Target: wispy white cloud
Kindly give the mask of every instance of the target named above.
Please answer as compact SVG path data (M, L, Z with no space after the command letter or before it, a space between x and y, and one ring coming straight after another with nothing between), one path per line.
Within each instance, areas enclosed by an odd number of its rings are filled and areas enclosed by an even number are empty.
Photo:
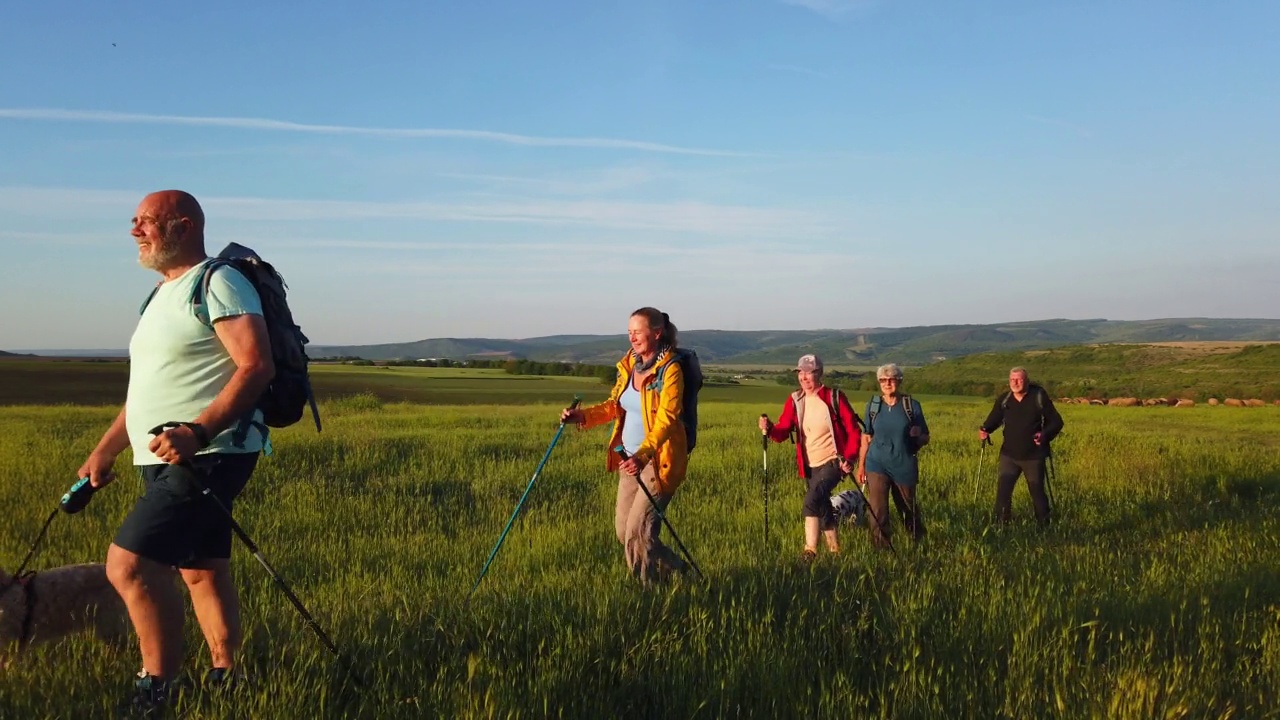
M59 233L32 231L22 231L0 230L0 242L27 243L38 243L46 245L89 245L101 243L108 237L102 233Z
M835 19L843 17L854 11L868 8L875 4L876 0L781 0L786 4L805 8L826 17Z
M834 228L828 219L803 211L781 208L717 204L693 201L659 202L548 199L536 198L486 199L451 202L415 201L390 202L305 200L246 197L203 197L199 198L212 222L305 222L374 220L508 223L754 237L811 237L829 234ZM18 217L46 217L53 212L94 219L128 217L144 192L56 188L0 187L0 211Z
M204 127L214 127L315 134L364 136L415 139L457 139L539 147L566 147L629 150L658 153L711 156L745 156L749 154L712 149L684 147L644 141L589 137L546 137L480 130L435 128L388 128L311 124L260 118L162 115L90 110L74 110L43 108L0 108L0 117L9 119L128 124L153 124Z
M654 182L662 174L650 168L635 166L619 166L577 176L554 175L550 176L520 176L470 173L437 173L438 177L482 183L490 187L508 189L517 188L555 195L581 195L588 196L633 189Z
M392 260L370 255L360 255L343 262L342 272L347 275L359 273L377 277L389 274L431 277L457 284L471 285L478 276L490 283L501 280L504 285L519 284L541 285L557 275L610 277L620 271L617 243L604 242L588 248L575 244L550 243L509 248L507 252L472 252L466 259L443 263L436 259L404 257ZM799 252L787 247L775 245L742 248L729 252L713 248L663 247L660 252L667 261L663 263L662 280L667 283L687 281L704 289L714 288L727 292L739 292L746 286L766 287L780 276L819 283L832 276L851 276L870 267L867 260L853 253L822 251Z

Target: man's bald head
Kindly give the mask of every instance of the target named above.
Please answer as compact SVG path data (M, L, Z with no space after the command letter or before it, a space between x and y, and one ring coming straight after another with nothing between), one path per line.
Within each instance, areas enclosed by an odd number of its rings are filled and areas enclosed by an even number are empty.
M140 246L139 262L145 267L157 270L168 277L171 271L180 272L206 258L204 246L205 217L200 204L191 194L178 190L164 190L147 194L140 203L133 221L133 235Z
M199 235L203 236L205 221L204 213L199 203L194 196L184 191L178 190L164 190L151 193L142 202L151 206L158 217L165 220L184 219L190 221L191 226Z

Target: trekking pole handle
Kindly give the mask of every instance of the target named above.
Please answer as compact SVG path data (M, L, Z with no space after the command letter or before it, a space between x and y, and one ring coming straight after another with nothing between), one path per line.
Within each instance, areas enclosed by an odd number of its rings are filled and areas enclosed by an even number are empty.
M766 450L768 449L769 431L762 428L761 432L762 444L762 448ZM763 413L759 416L767 421L770 420L769 419L767 414Z
M571 412L577 410L581 403L582 399L581 395L575 395L572 403L568 406L567 410ZM559 424L562 426L565 424L563 421Z
M156 436L168 430L191 425L192 423L173 421L169 421L154 427L148 431L148 435Z
M82 477L62 496L59 505L60 509L68 514L75 514L82 510L90 501L93 495L99 488L92 484L89 477Z

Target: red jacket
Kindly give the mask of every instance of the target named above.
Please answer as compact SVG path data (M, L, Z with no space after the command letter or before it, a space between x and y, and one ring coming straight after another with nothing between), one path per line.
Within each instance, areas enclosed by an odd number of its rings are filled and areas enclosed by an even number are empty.
M832 389L822 385L816 393L827 409L831 419L835 444L839 455L851 463L855 463L859 454L861 439L860 420L843 392L837 392L838 408L832 408ZM806 400L803 390L798 390L789 396L781 416L767 435L775 442L784 442L794 431L796 435L797 460L800 476L806 477L808 464L805 455L805 446L802 423L797 410L797 402Z

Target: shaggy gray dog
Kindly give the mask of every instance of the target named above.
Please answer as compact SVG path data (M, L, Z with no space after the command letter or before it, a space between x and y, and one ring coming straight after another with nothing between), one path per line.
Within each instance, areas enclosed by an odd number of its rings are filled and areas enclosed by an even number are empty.
M17 581L9 574L0 569L0 668L6 667L24 650L34 644L51 641L72 634L91 630L98 638L114 643L123 643L129 631L130 623L124 604L107 578L104 563L88 563L61 567L27 575Z

